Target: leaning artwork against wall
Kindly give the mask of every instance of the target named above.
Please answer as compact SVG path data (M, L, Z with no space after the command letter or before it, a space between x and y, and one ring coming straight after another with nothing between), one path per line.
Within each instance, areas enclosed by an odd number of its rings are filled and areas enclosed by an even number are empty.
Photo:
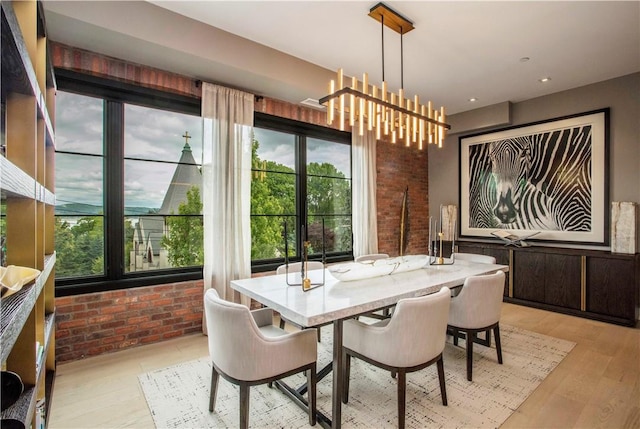
M515 235L527 235L537 231L536 240L545 241L575 242L585 244L607 244L609 240L608 225L609 216L608 185L608 128L609 108L600 110L468 136L460 137L460 237L490 237L495 230L512 230Z

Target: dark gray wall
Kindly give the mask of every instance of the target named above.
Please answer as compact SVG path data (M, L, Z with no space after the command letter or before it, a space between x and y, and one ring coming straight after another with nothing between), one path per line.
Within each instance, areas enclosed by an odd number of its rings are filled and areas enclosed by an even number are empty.
M510 125L518 125L610 107L609 186L610 201L629 201L640 203L640 72L626 76L533 99L511 104ZM455 126L447 137L442 148L429 147L429 204L431 216L437 216L440 204L458 204L459 188L459 163L458 138L463 135L474 134L487 124L487 111L496 111L494 106L475 111L478 117L476 130L472 125L474 112L465 112L460 114L464 119L465 129L464 133L455 133ZM504 112L493 122L503 124ZM636 250L640 249L640 234L636 235ZM456 115L451 115L450 121L453 125L456 121ZM504 125L491 128L483 128L482 131L502 128ZM640 232L640 215L635 229Z

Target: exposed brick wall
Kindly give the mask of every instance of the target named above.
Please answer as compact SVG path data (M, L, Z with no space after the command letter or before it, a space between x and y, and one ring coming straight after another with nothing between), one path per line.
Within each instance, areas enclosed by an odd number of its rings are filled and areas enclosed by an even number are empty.
M56 358L58 362L70 361L167 339L202 330L203 296L203 280L145 287L56 298Z
M56 298L56 358L60 363L149 343L201 330L203 287L202 281L197 281ZM399 254L399 236L401 207L404 189L408 186L409 238L406 253L425 253L427 247L428 221L428 174L427 151L382 141L377 143L377 183L379 251L395 255ZM52 42L51 46L54 66L200 98L201 90L191 78ZM326 127L326 114L315 109L265 97L257 100L255 106L256 111Z
M195 80L191 78L142 65L95 53L55 42L50 42L53 66L101 77L132 83L142 86L194 97L201 97L201 87L197 86Z
M378 141L376 153L377 177L377 201L378 243L379 251L394 256L399 254L400 221L404 191L408 187L407 211L408 231L408 241L405 254L427 253L428 236L428 161L426 148L421 150L415 146L407 147L399 143L394 144L386 141Z

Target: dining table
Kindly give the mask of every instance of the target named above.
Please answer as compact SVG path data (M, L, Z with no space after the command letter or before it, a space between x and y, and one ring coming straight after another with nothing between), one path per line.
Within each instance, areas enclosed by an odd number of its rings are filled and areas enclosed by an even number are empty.
M342 282L332 275L330 269L308 271L305 276L311 280L312 288L303 291L300 273L269 275L231 281L231 287L279 313L284 318L302 327L316 327L328 324L333 324L333 357L330 369L332 373L332 408L330 417L318 411L318 422L324 427L341 428L342 407L341 396L344 370L342 361L343 321L351 318L394 306L401 299L421 296L437 292L443 287L454 289L462 286L467 277L488 274L499 270L507 272L510 268L505 265L478 263L456 260L455 263L444 265L428 265L414 270L375 277ZM290 397L303 407L307 404L299 393L288 388Z

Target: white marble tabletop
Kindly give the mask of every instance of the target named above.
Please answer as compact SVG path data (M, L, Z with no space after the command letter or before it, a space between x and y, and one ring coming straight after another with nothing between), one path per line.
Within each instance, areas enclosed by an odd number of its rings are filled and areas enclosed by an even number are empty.
M337 280L325 269L325 285L304 292L301 286L288 286L285 275L274 275L231 281L231 287L282 314L285 318L302 326L308 327L320 325L393 305L400 299L419 296L437 292L442 286L451 287L462 285L466 277L494 272L498 270L507 271L509 266L456 261L454 265L430 266L408 272L361 280L344 282ZM322 278L322 270L308 272L312 282L319 282ZM300 275L289 273L290 282L300 282Z

